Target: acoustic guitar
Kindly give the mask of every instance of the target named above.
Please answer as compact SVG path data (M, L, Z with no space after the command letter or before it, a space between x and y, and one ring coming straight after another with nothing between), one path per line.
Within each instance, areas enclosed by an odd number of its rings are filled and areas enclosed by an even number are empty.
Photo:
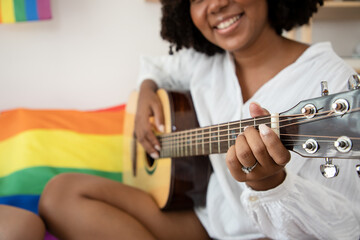
M137 92L132 94L127 105L124 130L125 140L125 158L130 160L124 162L124 183L141 189L151 194L161 210L180 209L205 204L208 179L212 171L208 154L226 153L229 147L234 144L237 136L248 126L256 127L261 124L266 124L276 132L287 149L295 152L304 157L317 158L342 158L353 159L360 158L360 138L359 134L360 124L360 108L359 89L302 101L289 110L282 113L231 122L199 128L190 93L174 92L159 89L158 95L162 102L165 119L165 133L156 134L161 144L160 158L155 160L148 155L134 137L134 122L137 100ZM323 170L332 165L328 163Z

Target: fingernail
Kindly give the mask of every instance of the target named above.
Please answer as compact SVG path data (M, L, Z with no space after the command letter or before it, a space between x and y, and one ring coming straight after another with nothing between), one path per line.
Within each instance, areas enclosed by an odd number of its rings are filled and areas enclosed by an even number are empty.
M155 145L154 148L159 151L161 150L161 149L159 145Z
M268 126L264 124L260 124L259 127L259 131L261 135L265 135L264 136L269 134L271 130Z
M165 129L164 125L159 125L158 128L159 131L163 133L165 130Z
M158 159L159 158L159 154L156 152L152 153L149 155L154 159Z
M243 132L245 132L245 130L250 126L246 126L243 128Z

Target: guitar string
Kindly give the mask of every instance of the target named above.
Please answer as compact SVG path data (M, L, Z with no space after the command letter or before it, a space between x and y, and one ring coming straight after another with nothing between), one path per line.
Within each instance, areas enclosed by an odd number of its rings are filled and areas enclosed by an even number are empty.
M172 137L175 135L184 133L189 132L195 132L195 135L203 135L201 134L197 134L197 131L201 131L215 129L217 128L218 129L222 127L226 127L227 128L221 131L226 131L228 130L228 126L232 126L234 125L239 126L239 124L253 123L256 121L267 120L272 118L268 116L264 116L266 117L260 117L247 120L247 119L241 121L237 121L226 123L222 123L217 125L209 126L201 128L197 128L188 130L184 130L179 132L174 132L162 134L162 138L166 139L168 137ZM296 115L287 115L286 117L299 116L299 118L303 118L305 116L298 114ZM279 118L282 117L284 118L285 116L279 116ZM231 128L234 129L240 129L237 127L235 128ZM247 127L248 126L244 126L243 128ZM254 124L250 125L253 126L254 126Z
M161 135L161 139L160 140L168 141L169 137L172 138L169 140L175 140L173 139L179 138L183 139L187 137L209 135L210 132L204 132L203 130L208 129L206 128L197 129L187 130L184 131L169 133L174 135L169 135L166 137L162 137L165 135ZM298 117L289 119L286 115L287 119L284 115L279 117L285 118L284 120L278 121L278 123L289 121L288 122L295 120L293 119L298 119L303 118L306 120L302 122L300 122L300 124L307 122L318 120L324 118L335 117L340 116L342 115L329 115L328 113L332 113L334 112L331 111L327 112L321 113L321 115L328 114L328 115L325 116L308 119L302 115L298 114L299 115L288 115L291 116L300 116ZM212 133L217 132L227 132L230 130L240 130L247 127L248 126L245 126L240 128L238 127L219 130L216 130ZM287 127L291 125L294 125L299 124L299 122L296 122L291 124L280 126L283 127ZM233 135L233 133L231 134L219 135L219 137ZM213 126L211 127L207 127L212 129L219 128ZM351 112L347 113L351 113L359 110L360 109L356 109ZM261 119L269 119L272 117L265 117ZM252 121L245 121L248 122L254 122L254 120L250 120ZM257 127L259 125L258 124L256 125L251 125ZM239 123L236 123L237 126L239 126ZM194 134L187 134L189 133L196 133ZM199 134L199 131L203 131L201 132ZM204 138L207 139L208 137Z
M338 137L330 136L326 136L308 135L303 135L285 134L281 134L283 135L293 137L303 137L303 139L316 138L335 139L339 138ZM186 144L180 147L187 147L197 145L207 144L206 145L212 144L216 144L220 143L228 142L228 138L223 140L211 142L211 141L206 142L206 141L198 143L195 142L197 141L190 141L191 142L190 144L189 144ZM283 139L282 142L294 142L299 141L297 142L301 142L304 140L298 139ZM333 140L323 140L319 139L318 142L333 142ZM355 140L360 140L360 138L358 137L353 137L350 139ZM235 141L235 139L230 139L230 141ZM189 141L186 142L187 143L189 143ZM195 144L192 144L191 143L193 143Z
M172 153L169 155L176 157L191 156L198 155L222 153L225 153L229 148L227 144L228 140L223 140L225 141L220 141L220 147L218 147L212 148L216 150L217 151L212 151L208 150L211 149L209 145L211 143L207 142L196 144L183 146L179 146L186 149L181 151L177 148L167 148L161 149L161 153L160 156L166 156L167 153ZM289 143L284 143L284 146L287 147L301 146L308 138L304 138L302 141L301 139L295 140L285 140L281 142L291 142ZM317 140L318 143L332 143L335 141L325 140ZM196 151L195 155L194 150L190 150L191 145L194 149L197 146L201 146L200 150ZM360 138L352 138L352 141L359 140ZM231 140L231 145L235 144L235 140ZM221 143L226 143L226 146L222 146Z
M234 139L226 139L224 140L218 139L222 137L234 136L234 133L215 136L211 136L210 133L198 133L199 129L194 129L190 130L184 131L179 132L170 138L170 142L168 138L159 138L163 144L161 149L167 149L170 143L170 148L174 148L172 142L176 142L177 147L188 147L193 146L194 142L196 146L199 145L208 145L212 143L219 143L223 142L234 141ZM326 115L309 119L300 114L284 116L279 116L279 118L287 118L279 122L289 121L288 122L295 120L293 119L305 118L305 120L301 122L297 122L286 125L281 126L280 128L304 123L326 118L341 116L340 114L333 115L334 111L333 110L329 111L326 111L318 114L315 116ZM323 136L307 135L285 134L279 134L282 136L291 136L310 137L337 138L332 136ZM215 132L227 132L236 130L243 129L243 127L239 128L234 128L222 129L221 131L215 130ZM271 117L267 116L261 118L244 121L245 122L253 122L266 119L271 119ZM203 136L206 135L210 135L207 137L193 139L194 136ZM359 108L346 112L351 113L359 111ZM229 124L222 124L223 126L227 126ZM289 116L296 116L290 119ZM211 126L209 128L215 128L217 127ZM294 140L283 140L286 141L294 141ZM252 126L258 126L256 123ZM356 140L360 138L358 138L351 138ZM211 139L217 139L212 142ZM190 133L195 133L196 134L187 134ZM208 139L210 141L203 141ZM240 125L237 122L236 125ZM298 141L302 140L295 140Z
M231 130L240 130L247 127L247 126L242 127L238 128L239 124L253 123L257 121L264 120L268 120L272 118L272 116L267 116L260 118L256 118L248 120L245 120L241 122L231 122L217 125L200 128L193 129L170 133L162 134L160 140L164 140L165 142L168 138L175 139L184 137L180 135L193 136L201 136L205 134L208 132L204 132L205 130L218 129L221 127L227 127L226 129L222 129L220 132L223 132ZM319 118L320 117L309 119L304 116L305 115L300 114L296 114L296 115L279 116L279 118L285 119L277 122L278 123L289 121L289 122L294 120L297 119L304 118L306 122L308 122L312 120L318 120ZM320 113L316 114L318 115L322 115L329 114L325 116L327 117L330 113L335 113L332 109L331 111L327 111ZM357 111L359 111L360 108L353 109L353 110L346 113L351 113ZM256 127L260 125L258 124L247 125L249 126L254 126ZM340 116L342 115L330 115L330 117L333 117ZM234 128L229 128L229 126L237 126ZM291 125L286 125L280 127L286 127L292 125L290 124ZM215 132L219 132L218 130L213 131ZM292 124L298 124L298 122L294 123ZM188 134L190 133L196 133L194 134ZM201 132L199 134L199 131L203 131ZM289 117L293 117L294 118L289 118Z
M300 144L304 143L304 140L306 140L309 138L304 138L302 141L301 139L295 140L285 140L282 142L291 142L289 143L284 143L284 146L288 147L291 146L297 146ZM188 148L192 145L195 149L196 146L200 146L204 145L204 150L208 151L210 147L209 146L210 142L205 142L203 143L196 144L190 145L192 144L181 146L181 147L190 149ZM318 143L331 143L335 141L327 140L317 140ZM170 150L177 151L176 149L172 148L164 148L160 151L162 151ZM229 140L225 140L218 142L214 143L214 144L223 143L227 143L228 141ZM360 138L352 138L352 141L360 140ZM234 144L235 140L231 140L232 145ZM202 149L198 151L204 152ZM228 146L223 146L227 148L228 150ZM219 147L221 148L222 151L223 149L223 147ZM218 148L214 148L215 150ZM217 152L219 152L218 149ZM192 152L194 151L189 151ZM211 152L213 152L212 150Z

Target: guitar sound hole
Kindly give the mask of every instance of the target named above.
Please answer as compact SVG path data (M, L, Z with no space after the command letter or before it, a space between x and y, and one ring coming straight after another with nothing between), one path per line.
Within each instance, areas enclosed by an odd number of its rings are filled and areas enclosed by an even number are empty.
M150 168L154 165L155 161L155 159L154 159L148 154L146 154L147 161L146 161L148 165L149 168L150 166Z

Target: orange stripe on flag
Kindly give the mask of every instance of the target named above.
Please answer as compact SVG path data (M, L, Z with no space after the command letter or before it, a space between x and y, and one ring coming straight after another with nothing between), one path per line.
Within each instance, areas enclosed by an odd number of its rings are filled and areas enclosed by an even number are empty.
M2 128L0 132L0 141L27 130L38 129L60 129L73 131L81 133L92 134L122 134L123 132L124 108L119 108L114 111L95 111L91 112L68 110L38 110L18 109L2 112L0 115L0 126L6 126L6 128Z

